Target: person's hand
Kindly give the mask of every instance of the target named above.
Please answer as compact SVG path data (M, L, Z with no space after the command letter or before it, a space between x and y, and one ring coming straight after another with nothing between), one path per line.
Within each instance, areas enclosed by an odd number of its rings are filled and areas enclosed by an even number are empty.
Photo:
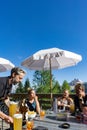
M35 101L38 101L38 98L35 94Z
M85 92L83 90L81 93L82 97L85 97Z
M6 116L4 120L8 123L13 123L13 118L9 116Z
M10 100L8 96L4 101L7 106L9 107L10 103Z
M85 97L85 92L84 91L80 91L78 95L79 95L79 98Z
M0 112L0 118L1 118L7 122L8 123L13 123L13 118L7 115L1 111Z

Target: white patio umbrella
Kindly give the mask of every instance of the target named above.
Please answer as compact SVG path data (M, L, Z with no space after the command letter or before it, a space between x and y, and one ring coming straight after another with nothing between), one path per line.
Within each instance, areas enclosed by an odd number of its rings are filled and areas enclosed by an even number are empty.
M0 58L0 72L4 72L10 70L14 67L14 64L12 63L8 60L4 58Z
M68 51L57 48L53 48L49 49L41 50L37 52L31 56L25 59L21 64L23 66L33 70L50 70L50 91L52 91L52 75L51 73L52 69L60 69L76 65L76 64L82 60L82 59L81 55L79 55L75 53Z

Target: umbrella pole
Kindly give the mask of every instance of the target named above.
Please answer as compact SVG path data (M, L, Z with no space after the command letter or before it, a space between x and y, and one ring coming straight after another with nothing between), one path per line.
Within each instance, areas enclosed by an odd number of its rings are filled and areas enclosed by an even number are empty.
M52 106L52 75L51 62L51 58L49 59L50 67L50 92L51 104L51 108Z

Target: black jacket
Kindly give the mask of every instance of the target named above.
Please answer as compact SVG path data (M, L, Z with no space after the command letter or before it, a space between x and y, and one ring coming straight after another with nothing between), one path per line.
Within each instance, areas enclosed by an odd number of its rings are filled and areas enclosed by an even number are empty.
M81 109L80 103L81 99L78 99L80 98L76 95L74 98L75 108L75 112L77 108L80 112L82 112L82 107ZM86 102L87 100L87 94L86 96L82 98L83 102L83 106Z
M12 88L12 85L9 85L9 78L11 77L0 77L0 99L1 101L3 97L5 99L9 94Z

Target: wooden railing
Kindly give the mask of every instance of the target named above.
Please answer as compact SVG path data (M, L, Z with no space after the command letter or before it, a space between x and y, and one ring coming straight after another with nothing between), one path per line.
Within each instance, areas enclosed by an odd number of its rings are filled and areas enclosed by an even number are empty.
M48 109L52 107L52 103L54 98L57 97L57 98L63 95L61 94L52 94L52 99L50 94L37 94L40 104L40 107L41 105L43 109ZM28 94L24 93L19 93L21 94L11 94L10 96L11 100L19 101L25 98L28 98ZM76 95L72 94L70 96L71 98L75 98L73 97Z

